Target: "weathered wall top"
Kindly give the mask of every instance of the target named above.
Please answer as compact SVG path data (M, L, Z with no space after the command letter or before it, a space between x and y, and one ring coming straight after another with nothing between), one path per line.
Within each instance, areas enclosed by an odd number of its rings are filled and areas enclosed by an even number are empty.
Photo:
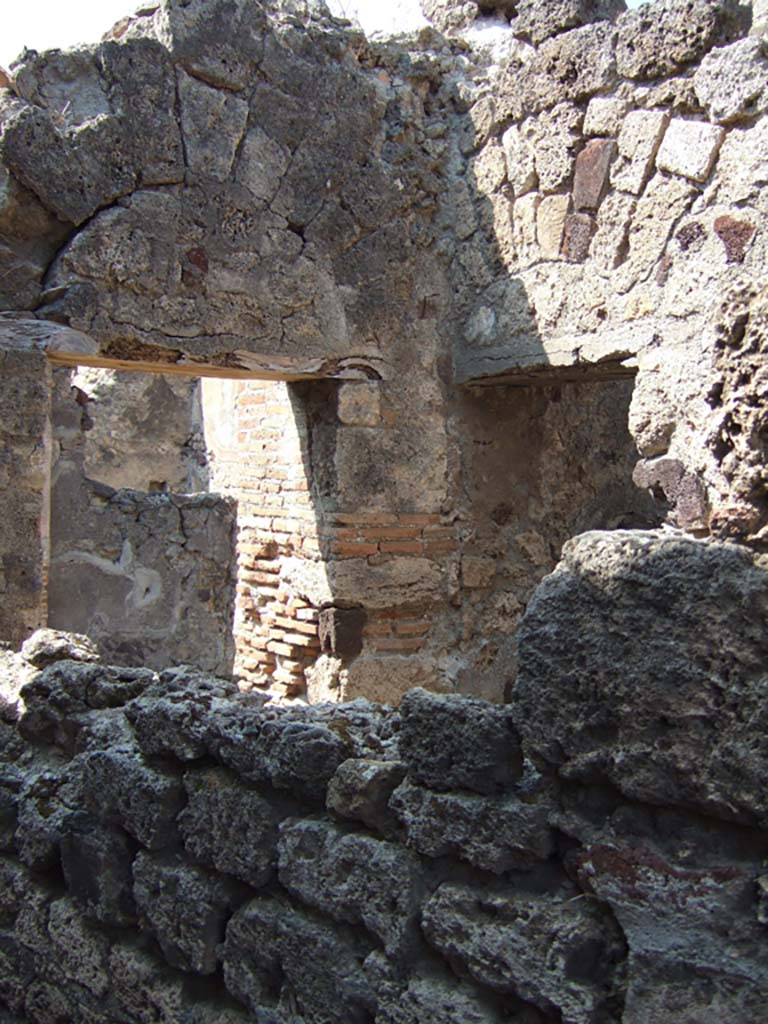
M436 185L413 138L425 114L419 91L385 71L369 54L364 37L330 16L321 4L265 4L252 0L184 4L172 1L139 13L98 46L65 53L27 54L14 70L14 90L2 93L3 217L6 308L34 310L37 316L62 322L93 337L103 358L174 366L186 361L238 370L271 370L282 375L381 375L376 362L423 300L414 263L424 263L422 229Z

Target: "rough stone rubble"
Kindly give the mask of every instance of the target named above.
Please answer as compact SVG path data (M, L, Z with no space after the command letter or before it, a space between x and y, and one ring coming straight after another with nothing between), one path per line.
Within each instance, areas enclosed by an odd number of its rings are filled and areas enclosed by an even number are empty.
M0 787L0 996L11 1012L36 1023L183 1024L198 1021L359 1024L655 1024L682 1010L685 1022L759 1024L763 1019L768 973L765 945L768 832L763 735L768 577L764 560L731 543L676 538L657 532L588 533L568 544L562 565L541 585L522 623L520 676L507 705L413 689L396 710L365 701L284 707L193 669L150 670L106 666L86 638L44 630L3 662ZM662 644L658 606L671 609Z
M93 633L133 665L108 666L88 639L46 632L0 660L0 1003L34 1024L239 1024L763 1024L768 991L765 762L766 566L765 155L768 79L764 5L724 0L662 0L629 12L619 0L424 1L432 26L406 38L372 41L318 4L291 0L166 0L142 8L95 48L24 56L0 94L0 343L6 512L0 523L2 631L15 647L99 570L108 580L73 613L95 614ZM163 454L163 470L128 492L106 483L99 421L139 442L128 404L77 387L72 366L108 372L141 368L175 375L163 401L182 392L179 375L211 375L168 430L221 497L178 495L190 464ZM199 670L229 671L232 598L240 685ZM257 689L312 700L277 707Z

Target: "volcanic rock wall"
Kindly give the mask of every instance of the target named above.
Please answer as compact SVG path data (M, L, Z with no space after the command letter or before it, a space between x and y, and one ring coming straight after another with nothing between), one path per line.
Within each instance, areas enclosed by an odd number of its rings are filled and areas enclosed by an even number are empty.
M763 732L768 574L764 559L736 545L676 538L660 532L589 533L567 545L564 563L541 585L521 624L521 673L506 705L412 689L397 712L369 703L279 706L195 671L110 668L94 661L45 661L63 654L93 658L72 641L27 643L21 702L4 686L0 788L0 1000L34 1024L189 1024L214 1019L234 1024L652 1024L676 1018L685 1024L762 1024L768 984L764 864L768 849ZM664 630L659 628L658 606L668 608Z
M273 389L275 415L228 432L219 480L229 495L241 489L252 510L241 522L239 640L242 678L297 692L393 696L415 683L501 698L515 671L514 623L568 536L586 528L659 523L761 543L765 524L763 334L765 80L768 61L748 4L667 0L627 13L621 3L434 3L426 6L436 28L374 44L315 3L164 1L122 22L102 44L70 53L26 54L2 94L2 264L14 334L63 323L47 353L57 363L149 368L238 379L237 409ZM324 609L357 612L364 632L345 653L293 624ZM291 454L275 442L277 430L297 440Z
M74 385L70 369L55 369L52 410L53 457L52 461L48 622L50 627L88 634L111 659L123 664L161 668L180 663L194 664L207 671L228 675L233 666L234 546L236 503L219 495L189 493L190 476L200 476L196 459L190 474L190 456L201 455L192 442L195 381L131 374L127 382L105 370L73 378L90 391Z

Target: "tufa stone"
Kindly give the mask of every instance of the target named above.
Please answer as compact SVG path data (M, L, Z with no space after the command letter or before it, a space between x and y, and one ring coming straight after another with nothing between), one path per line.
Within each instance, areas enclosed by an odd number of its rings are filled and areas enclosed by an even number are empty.
M673 119L667 128L656 158L656 163L658 168L697 182L704 182L709 176L726 133L720 127L704 123L679 119Z
M416 688L406 693L401 705L402 721L400 743L400 752L411 779L436 790L465 789L486 794L502 791L522 773L522 762L518 738L512 726L509 708L494 706L473 698L453 696L441 696Z

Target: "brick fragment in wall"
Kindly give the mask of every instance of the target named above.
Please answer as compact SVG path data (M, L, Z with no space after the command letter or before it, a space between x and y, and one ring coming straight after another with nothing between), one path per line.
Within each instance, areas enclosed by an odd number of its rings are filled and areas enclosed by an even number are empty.
M590 215L583 213L574 213L568 215L565 220L562 248L563 255L569 262L585 262L589 253L589 249L596 226L594 219Z
M683 225L678 231L675 236L677 242L683 252L694 251L699 248L701 244L706 238L706 231L699 221L692 220Z
M328 607L320 610L318 622L318 632L322 652L347 657L353 657L362 651L363 636L366 614L364 608L344 608Z
M704 182L708 177L713 167L725 135L724 129L710 124L677 118L672 120L667 128L656 158L656 163L658 168L687 178L697 182Z
M714 229L724 247L728 263L743 263L747 248L756 230L754 226L747 221L738 220L728 215L724 215L714 219Z
M597 139L589 142L576 158L573 189L573 205L577 212L597 210L606 188L611 164L615 157L617 148L614 139Z

